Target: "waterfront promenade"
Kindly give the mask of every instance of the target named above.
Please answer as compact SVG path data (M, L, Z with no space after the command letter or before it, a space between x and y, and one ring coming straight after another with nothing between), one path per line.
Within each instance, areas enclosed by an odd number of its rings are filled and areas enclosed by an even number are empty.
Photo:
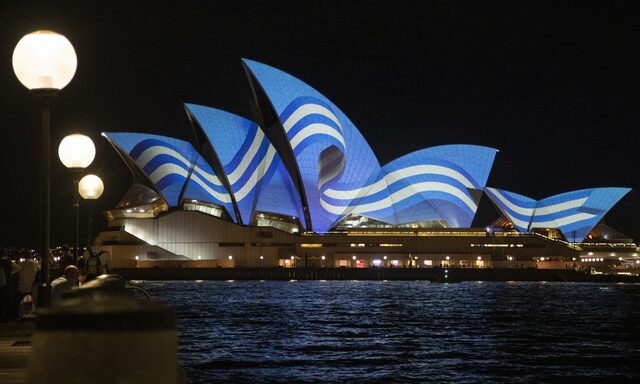
M640 282L640 277L634 269L635 274L624 275L620 274L592 274L585 270L567 269L505 268L266 268L141 268L117 269L113 271L128 280L401 280L421 280L433 282L486 281L550 281L573 282L597 282L601 283L610 282Z
M31 350L31 340L35 327L35 321L25 321L23 322L14 322L0 323L0 383L5 384L21 384L26 382L26 372L27 360Z

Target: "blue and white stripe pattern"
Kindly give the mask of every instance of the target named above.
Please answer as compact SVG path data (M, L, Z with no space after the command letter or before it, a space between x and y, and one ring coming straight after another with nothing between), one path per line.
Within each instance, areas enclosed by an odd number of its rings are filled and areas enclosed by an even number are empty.
M301 206L296 195L282 194L283 190L292 190L291 181L288 175L280 165L281 161L273 146L256 123L233 114L213 108L188 103L187 107L204 131L223 167L240 213L244 224L250 223L257 209L292 216L300 216ZM276 206L271 206L266 202L274 200L272 194L278 194L279 200ZM272 182L276 173L278 174Z
M231 209L231 199L217 176L209 165L201 159L199 154L190 143L180 140L156 135L133 133L104 133L103 135L131 159L135 164L148 178L170 207L175 207L179 205L180 194L188 178L190 184L187 189L191 189L192 194L191 198L197 198Z
M360 132L345 114L322 94L298 79L275 68L249 60L242 60L259 85L273 110L261 112L267 116L276 115L283 131L276 125L268 131L278 146L273 145L255 122L214 108L191 104L186 107L202 129L214 152L215 168L225 175L215 175L213 169L189 142L161 136L129 133L106 133L106 137L136 164L172 208L178 206L181 198L204 200L224 207L235 220L250 225L257 211L302 218L306 208L310 221L299 220L304 229L325 233L350 214L359 214L393 225L401 225L431 221L458 228L470 227L478 207L480 190L484 190L501 212L521 233L537 228L558 228L568 240L580 242L602 218L604 214L628 192L629 188L598 188L569 192L537 201L509 191L485 187L497 151L492 148L470 145L444 145L420 150L401 157L382 167ZM282 158L295 161L285 167ZM304 228L307 222L313 228Z
M625 195L629 192L630 188L598 188L578 190L557 195L536 201L527 197L510 192L493 188L486 188L487 194L500 210L514 225L521 232L528 232L535 228L556 228L560 230L568 241L581 242L609 210Z
M357 190L346 190L326 189L323 194L323 206L327 209L331 209L341 201L358 199L351 213L359 213L392 224L404 224L432 220L444 220L452 227L469 227L477 209L477 200L469 193L469 189L482 189L487 179L496 151L495 149L470 145L449 145L420 150L402 157L383 167L381 176L375 182ZM472 169L469 173L466 168Z
M358 130L343 112L329 100L313 88L296 78L275 68L254 61L243 59L244 63L263 89L280 121L289 144L287 148L276 148L279 152L286 151L295 156L298 173L301 177L303 190L299 191L305 195L314 232L326 232L353 209L354 201L332 207L323 206L322 192L326 189L351 190L362 188L373 182L380 172L380 166L373 152Z

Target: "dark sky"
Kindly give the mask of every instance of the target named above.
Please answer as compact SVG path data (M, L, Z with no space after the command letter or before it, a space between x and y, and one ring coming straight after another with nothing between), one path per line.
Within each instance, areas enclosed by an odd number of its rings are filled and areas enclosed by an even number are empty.
M571 2L508 1L500 2L406 1L146 1L46 1L6 0L0 2L0 141L2 148L0 172L3 203L0 245L36 245L39 237L39 103L15 78L10 62L15 43L25 34L38 29L50 29L63 34L74 44L79 62L76 76L52 105L52 244L72 243L71 176L57 159L57 143L70 132L87 133L97 143L97 158L88 170L104 178L106 192L96 204L96 211L113 207L132 183L128 169L99 133L103 131L152 132L190 140L191 131L181 103L200 103L249 117L249 88L240 64L241 57L257 60L284 70L316 88L343 110L361 131L383 164L412 151L429 146L460 143L484 145L500 149L487 185L539 198L576 189L606 186L623 186L635 188L608 214L606 223L640 240L639 114L640 98L640 13L633 1ZM484 197L476 224L485 225L498 215ZM103 229L106 220L98 216L96 226Z

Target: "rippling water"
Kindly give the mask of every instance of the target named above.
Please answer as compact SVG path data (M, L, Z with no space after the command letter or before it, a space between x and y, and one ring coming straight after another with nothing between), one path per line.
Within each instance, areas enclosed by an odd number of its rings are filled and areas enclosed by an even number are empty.
M457 383L502 382L527 383L535 382L586 383L640 382L640 285L620 284L603 285L586 283L530 283L526 282L439 284L424 282L339 281L257 282L156 282L149 281L141 283L154 297L176 309L179 317L180 357L190 383L235 382L421 382L452 382Z

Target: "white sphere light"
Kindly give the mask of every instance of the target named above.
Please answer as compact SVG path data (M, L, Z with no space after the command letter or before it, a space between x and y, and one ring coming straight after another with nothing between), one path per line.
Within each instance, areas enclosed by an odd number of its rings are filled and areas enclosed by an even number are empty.
M58 149L58 154L61 161L66 168L86 168L91 164L95 157L96 151L93 141L87 136L79 134L73 134L65 137L61 142Z
M51 31L39 30L23 36L14 49L12 60L13 69L19 81L27 88L31 90L42 89L52 89L61 90L72 80L77 68L77 59L75 51L72 45L66 37Z
M83 177L80 181L78 187L79 192L82 198L92 200L98 199L102 194L104 190L104 185L102 181L97 175L90 174Z

